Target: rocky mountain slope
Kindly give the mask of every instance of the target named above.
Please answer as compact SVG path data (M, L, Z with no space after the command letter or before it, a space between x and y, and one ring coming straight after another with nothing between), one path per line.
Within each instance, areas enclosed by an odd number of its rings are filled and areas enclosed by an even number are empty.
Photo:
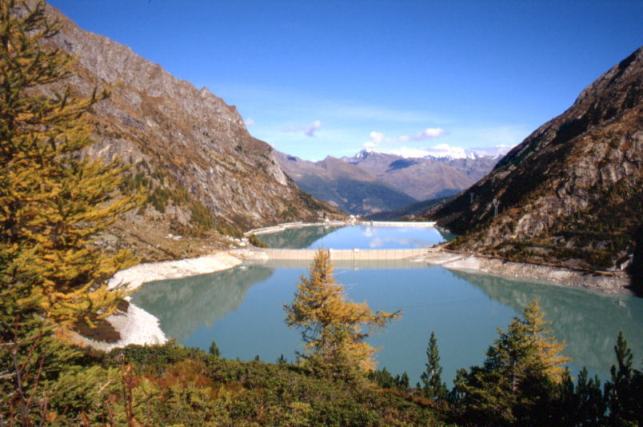
M151 194L146 207L117 227L115 233L121 239L136 232L139 241L154 235L192 235L213 229L228 234L255 227L293 220L316 220L320 217L338 215L336 210L300 191L292 180L285 175L275 159L273 151L269 145L250 136L237 110L204 88L199 90L187 82L178 80L160 67L138 56L127 47L100 36L82 30L50 6L49 13L61 22L62 28L54 41L55 47L65 50L74 57L73 74L67 82L74 91L87 97L95 87L111 91L110 98L96 105L93 120L96 126L95 144L88 154L110 160L117 157L132 166L125 191L145 186ZM147 246L163 244L162 239L158 240Z
M491 173L453 200L427 213L441 225L462 235L451 247L517 260L561 265L581 269L618 271L629 267L634 279L640 281L640 270L643 266L643 49L642 47L600 77L580 94L574 104L564 113L541 126L503 158Z
M349 213L364 215L370 215L382 212L397 211L420 201L454 194L468 187L490 171L500 157L488 156L478 156L460 159L430 157L418 158L406 158L395 155L364 151L355 156L341 159L330 157L318 162L307 161L280 153L276 158L284 171L305 191L320 199L329 201Z

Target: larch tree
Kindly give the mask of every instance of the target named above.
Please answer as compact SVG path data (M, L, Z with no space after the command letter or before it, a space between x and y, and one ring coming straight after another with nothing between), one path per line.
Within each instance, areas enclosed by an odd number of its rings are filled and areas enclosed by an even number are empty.
M560 384L565 375L564 364L569 360L561 354L564 346L553 337L537 301L533 301L524 309L523 318L514 318L506 331L500 331L500 336L488 350L486 359L482 367L474 367L467 373L461 373L456 383L456 392L468 418L483 424L487 423L499 425L529 421L521 418L527 414L534 414L534 407L546 400L552 389Z
M93 245L93 239L121 214L133 208L140 199L139 195L123 197L117 194L123 170L116 162L105 163L82 156L82 150L92 144L91 133L92 129L87 116L93 105L106 97L106 93L84 98L75 96L67 85L72 60L65 52L52 47L51 39L59 32L59 24L48 16L44 2L1 0L0 6L0 289L4 309L1 321L4 326L14 323L21 313L31 312L60 326L67 327L79 321L89 324L112 313L120 293L107 290L106 282L116 271L132 264L133 258L125 251L107 254Z
M373 358L375 349L364 341L368 336L367 328L382 327L389 321L397 317L399 313L373 312L366 303L354 303L346 300L343 286L335 281L328 251L319 250L316 254L310 269L309 277L302 277L292 304L284 307L287 313L287 325L301 329L307 352L303 356L304 362L315 371L336 378L350 379L359 377L363 373L371 371L376 367Z

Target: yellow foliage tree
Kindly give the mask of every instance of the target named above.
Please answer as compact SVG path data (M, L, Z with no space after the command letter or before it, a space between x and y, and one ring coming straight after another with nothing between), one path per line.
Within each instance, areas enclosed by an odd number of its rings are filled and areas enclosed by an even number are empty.
M534 355L536 362L541 368L545 376L551 381L558 384L562 381L565 371L565 365L571 360L562 354L565 347L564 343L557 340L553 335L538 301L533 299L524 310L522 324L528 345L534 349Z
M140 201L140 196L118 197L123 169L115 163L108 164L82 156L82 150L92 144L91 129L86 113L108 94L95 94L87 99L76 98L66 85L71 63L69 56L60 50L51 48L49 42L59 31L58 23L47 16L45 2L2 0L0 4L0 294L8 309L5 313L10 317L28 309L36 311L41 316L65 327L80 320L89 323L112 313L120 293L107 291L106 280L118 270L133 264L131 254L122 251L108 255L92 245L92 240L121 214L133 208Z
M285 307L287 314L287 324L302 329L302 336L308 351L304 358L310 367L337 378L350 378L361 372L369 371L375 368L373 357L375 349L364 341L369 335L365 328L372 327L382 327L389 321L397 317L399 313L373 312L366 303L354 303L346 300L342 285L335 281L328 251L318 250L310 268L310 278L301 277L293 303Z

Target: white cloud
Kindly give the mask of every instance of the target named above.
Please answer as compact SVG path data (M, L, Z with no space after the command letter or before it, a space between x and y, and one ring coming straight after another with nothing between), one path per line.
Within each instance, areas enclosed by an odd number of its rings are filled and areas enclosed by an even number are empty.
M439 144L424 148L417 148L405 146L391 149L386 149L376 150L379 152L397 155L407 158L417 158L430 156L440 158L451 158L455 159L468 158L473 158L476 156L498 156L506 154L512 147L508 145L500 145L492 147L472 148L472 149L446 144Z
M308 126L304 132L305 135L309 137L314 137L316 132L321 128L321 122L320 120L316 120Z
M314 137L316 133L321 127L321 120L316 120L308 125L302 126L303 125L288 126L282 129L282 132L289 133L298 133L296 134L302 133L306 136L310 137Z
M414 135L408 136L410 135L402 135L398 137L398 141L402 142L417 141L421 141L433 139L437 138L441 136L445 133L444 129L440 128L427 128L422 131Z
M384 153L397 155L406 158L419 158L428 156L430 154L427 150L409 147L404 146L398 148L387 150L381 151Z
M385 138L384 134L381 132L375 131L371 131L369 134L369 141L375 144L379 144L383 142Z
M384 133L377 131L371 131L369 134L369 140L362 145L366 150L371 151L375 150L375 148L384 144L395 144L399 143L423 141L437 138L441 136L446 132L441 128L426 128L420 132L411 136L407 135L402 135L395 138L387 138ZM421 150L405 147L403 147L404 152L411 152L410 149L415 151L411 151L420 154ZM393 153L395 149L391 150L388 150L389 153ZM419 155L410 157L420 157Z
M249 117L244 119L244 124L245 122L246 127L250 127L254 125L255 124L255 120Z
M385 137L384 133L377 131L371 131L369 134L369 140L363 144L363 148L367 151L374 151L376 147L385 141Z

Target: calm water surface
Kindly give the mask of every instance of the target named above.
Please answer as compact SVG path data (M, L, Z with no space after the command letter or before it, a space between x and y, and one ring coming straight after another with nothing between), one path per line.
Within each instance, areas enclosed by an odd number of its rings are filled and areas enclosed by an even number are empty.
M353 225L355 226L336 227L312 226L286 230L278 232L258 235L260 239L266 243L269 247L298 249L302 248L365 249L389 249L418 248L430 246L447 240L452 236L432 227L414 227Z
M426 344L431 331L436 331L446 381L451 381L457 369L482 362L486 349L497 336L497 328L503 328L534 298L538 298L557 337L567 343L566 354L574 360L570 367L576 372L582 365L603 378L609 378L609 368L614 361L613 348L617 332L622 329L633 350L637 363L643 356L643 299L623 296L614 297L568 288L502 279L489 276L449 271L441 267L422 267L392 263L380 268L367 264L335 266L336 279L345 285L349 298L355 301L367 301L375 310L402 311L402 317L371 337L370 342L381 350L376 354L380 367L384 366L394 373L408 372L413 382L417 381L424 365ZM299 333L285 325L283 305L291 302L300 276L308 271L305 264L283 263L268 266L244 265L228 271L178 280L161 281L143 286L133 297L134 302L160 319L162 329L169 336L186 345L207 350L212 340L216 341L224 357L248 360L258 355L264 360L274 361L282 354L291 361L302 347Z

